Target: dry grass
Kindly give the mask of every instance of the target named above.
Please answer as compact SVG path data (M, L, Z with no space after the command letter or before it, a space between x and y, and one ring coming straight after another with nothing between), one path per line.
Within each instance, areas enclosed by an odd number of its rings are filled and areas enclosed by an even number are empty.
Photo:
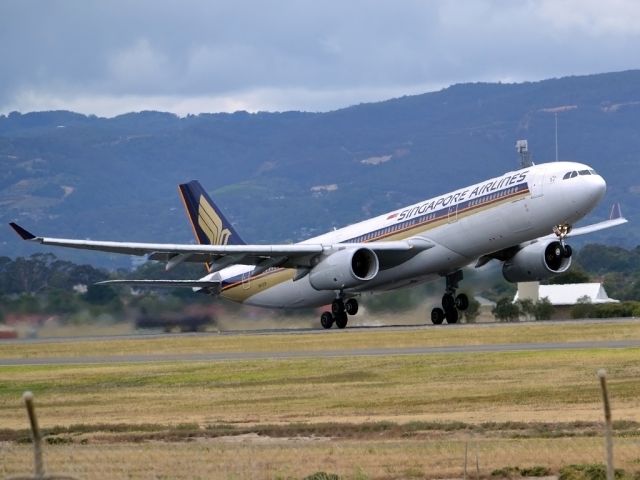
M389 420L404 422L415 420L456 420L470 422L501 421L539 421L596 420L600 418L600 398L595 373L598 368L606 367L611 375L610 385L618 418L640 421L640 349L618 349L430 355L426 356L372 357L177 363L71 366L6 367L0 370L0 425L17 429L23 422L19 397L24 390L34 390L42 416L51 425L67 425L81 423L244 423L255 424L270 423L343 421L354 422Z
M318 471L336 473L347 479L359 479L462 478L464 465L464 449L467 442L469 458L468 471L475 479L475 459L477 454L482 478L490 478L491 471L509 466L530 467L543 464L556 473L561 466L577 463L591 463L602 456L602 440L598 438L579 438L510 440L500 439L471 439L418 441L398 440L379 440L275 439L247 437L240 439L220 439L182 443L150 442L138 444L133 448L127 444L58 445L46 448L46 463L50 472L62 472L86 479L164 478L169 479L263 479L289 478L299 479ZM3 448L0 466L0 477L18 472L26 473L30 467L31 451L27 445L10 445ZM616 443L616 466L631 472L638 470L638 439L617 438Z
M0 430L0 472L0 476L25 472L30 458L28 447L15 441L16 429L24 432L27 422L19 397L25 389L34 391L42 427L83 425L58 434L62 444L48 445L47 456L51 471L63 471L87 478L299 478L319 470L339 473L347 478L449 478L460 475L465 442L470 441L470 456L478 453L484 473L507 466L559 466L577 462L598 462L602 457L602 439L593 436L602 417L596 370L607 368L615 420L640 421L640 349L612 349L369 357L181 363L0 367ZM87 342L39 344L45 355L82 355L90 348L111 354L166 351L172 353L210 348L263 351L398 346L637 338L640 330L634 322L610 324L505 326L407 331L340 332L336 334L216 336ZM616 464L632 471L640 469L640 444L637 424L626 424L625 437L616 439ZM33 355L34 344L13 345L9 356ZM369 423L391 421L390 428L368 428ZM513 422L534 422L519 432ZM568 424L575 420L590 422L584 426ZM482 423L503 422L494 429ZM255 431L262 436L237 437ZM408 422L437 422L428 426Z

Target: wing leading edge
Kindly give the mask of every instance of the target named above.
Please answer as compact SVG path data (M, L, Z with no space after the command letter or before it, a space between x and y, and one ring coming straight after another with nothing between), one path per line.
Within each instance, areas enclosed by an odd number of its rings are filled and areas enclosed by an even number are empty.
M327 253L347 248L368 248L374 251L387 252L406 252L412 250L416 253L436 246L431 241L420 238L415 238L398 241L385 241L361 243L316 244L311 243L260 245L200 245L101 241L45 237L37 236L14 222L9 224L23 240L48 245L79 249L140 256L148 255L149 259L167 262L167 268L183 262L211 262L215 266L236 264L259 265L267 262L272 266L290 268L311 267L312 258L318 254Z

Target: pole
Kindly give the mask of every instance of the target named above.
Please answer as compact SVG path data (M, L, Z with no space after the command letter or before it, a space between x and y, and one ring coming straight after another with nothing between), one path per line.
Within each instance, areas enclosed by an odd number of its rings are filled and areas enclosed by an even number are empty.
M604 407L605 419L605 442L607 466L607 480L614 480L613 448L612 431L612 423L611 410L608 393L606 379L607 374L605 369L600 369L598 372L598 376L600 380Z
M467 470L468 450L468 442L465 442L464 464L464 469L463 480L467 480Z
M31 433L34 449L35 478L39 479L44 478L44 465L43 461L41 440L42 440L36 415L35 410L32 392L28 391L23 394L23 399L25 403L30 421Z

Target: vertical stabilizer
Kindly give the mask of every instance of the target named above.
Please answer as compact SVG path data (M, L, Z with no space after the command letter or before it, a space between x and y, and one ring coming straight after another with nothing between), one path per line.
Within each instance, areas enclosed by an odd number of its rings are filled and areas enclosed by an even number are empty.
M218 245L244 245L245 243L237 233L233 227L203 189L199 182L195 181L179 185L179 191L196 238L199 244Z

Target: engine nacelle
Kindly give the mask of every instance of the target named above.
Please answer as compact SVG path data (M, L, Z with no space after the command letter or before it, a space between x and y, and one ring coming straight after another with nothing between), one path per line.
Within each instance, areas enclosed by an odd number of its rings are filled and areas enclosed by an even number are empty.
M538 242L527 246L519 251L510 259L504 262L502 271L505 279L512 283L532 281L539 281L557 274L567 271L571 264L571 249L567 246L563 248L559 241L551 240L544 242Z
M317 290L336 290L355 287L373 279L377 274L379 270L379 263L378 258L374 251L367 248L356 248L340 250L323 258L309 273L309 281L313 288Z

